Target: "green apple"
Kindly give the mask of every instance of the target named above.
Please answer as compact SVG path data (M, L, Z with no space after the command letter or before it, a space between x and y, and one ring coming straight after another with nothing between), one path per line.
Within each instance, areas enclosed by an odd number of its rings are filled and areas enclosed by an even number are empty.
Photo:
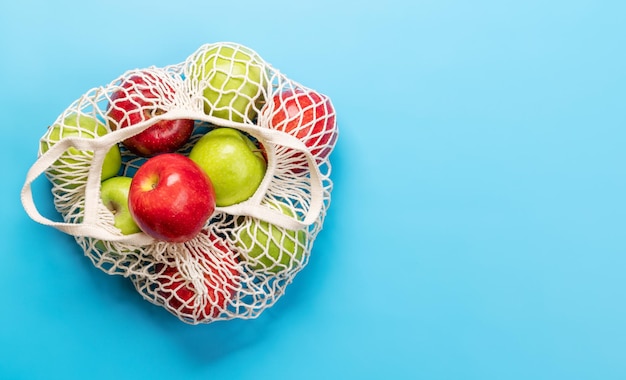
M277 273L285 270L289 270L302 261L306 245L306 234L304 230L290 230L282 228L267 222L256 219L247 218L245 224L238 232L237 245L245 251L244 257L249 261L253 270L267 271ZM270 203L270 207L280 210L284 214L294 218L294 211L286 205L281 203L279 204Z
M140 232L141 231L132 216L129 210L129 206L128 202L130 186L133 178L121 176L114 176L102 182L100 196L103 203L114 215L114 226L121 230L122 234L127 235Z
M214 46L198 55L187 71L187 77L198 82L201 87L205 99L204 110L206 114L225 119L239 122L243 122L245 117L252 121L256 116L257 112L264 100L263 90L268 82L265 66L262 59L253 51L240 45L232 44Z
M220 207L232 205L246 200L254 194L264 177L267 165L262 150L256 146L252 140L240 131L230 128L216 128L204 135L195 143L190 152L189 158L198 164L210 178L216 194L216 205Z
M71 114L61 122L52 126L41 140L40 149L42 154L46 152L54 145L62 139L68 137L95 138L109 133L104 124L97 119L86 115ZM62 156L53 163L49 172L53 177L56 184L72 189L87 182L87 175L94 153L90 151L82 151L72 147L64 152ZM101 172L101 181L117 175L121 167L121 154L117 144L110 148L105 157Z

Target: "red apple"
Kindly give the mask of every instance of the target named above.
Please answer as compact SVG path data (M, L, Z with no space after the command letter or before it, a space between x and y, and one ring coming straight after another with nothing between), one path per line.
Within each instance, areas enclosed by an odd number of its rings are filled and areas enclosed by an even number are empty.
M337 139L337 133L335 111L329 98L312 90L306 90L298 89L294 90L288 89L273 96L273 108L266 106L261 113L267 118L269 127L289 133L304 142L314 156L320 161L324 160L331 152Z
M138 72L123 80L119 89L112 93L108 109L108 114L111 130L135 125L165 112L164 108L166 104L172 103L175 92L173 84L167 82L174 81L167 73L151 70L151 71ZM160 153L173 152L180 148L189 140L194 128L194 121L186 119L176 119L172 120L161 120L152 125L142 132L123 141L123 145L137 155L146 157L155 155Z
M229 302L233 297L238 284L238 264L232 250L228 249L224 242L211 235L211 240L215 249L210 253L201 250L191 251L198 259L204 276L199 282L185 277L177 266L161 264L155 265L155 270L158 275L157 282L159 283L158 294L164 298L167 307L175 311L184 318L199 322L204 320L217 318L227 307Z
M176 153L165 153L148 159L144 164L140 166L132 179L129 192L129 209L133 218L142 231L159 240L170 242L183 242L189 240L197 235L214 212L215 206L215 193L210 179L200 167L186 156Z

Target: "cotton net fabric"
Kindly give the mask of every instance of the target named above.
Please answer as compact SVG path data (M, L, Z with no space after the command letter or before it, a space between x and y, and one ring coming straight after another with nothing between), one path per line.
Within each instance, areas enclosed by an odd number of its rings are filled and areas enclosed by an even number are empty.
M289 79L250 49L240 44L223 42L203 45L183 62L173 65L129 70L105 85L87 91L60 114L41 138L38 158L29 172L22 192L22 201L27 212L34 220L71 235L95 267L109 274L127 277L145 300L163 307L182 321L190 324L209 323L220 320L255 318L279 299L296 276L308 263L315 239L321 230L330 203L332 186L329 154L334 148L338 134L335 111L329 98ZM253 196L244 202L217 208L198 236L184 243L170 243L156 240L144 233L124 235L114 225L114 216L100 200L100 187L104 164L114 145L119 146L121 165L118 175L131 177L148 158L131 153L121 142L144 131L158 121L166 119L193 119L194 129L191 138L177 153L188 155L197 140L214 128L234 128L245 134L263 151L267 161L265 176ZM41 215L34 204L31 189L32 182L42 174L50 180L55 207L63 221L53 221ZM134 91L130 99L142 105L132 113L118 109L126 121L135 123L120 129L110 115L114 103L113 94L120 91ZM283 107L288 103L300 107L295 116ZM121 85L130 78L138 79L134 88Z

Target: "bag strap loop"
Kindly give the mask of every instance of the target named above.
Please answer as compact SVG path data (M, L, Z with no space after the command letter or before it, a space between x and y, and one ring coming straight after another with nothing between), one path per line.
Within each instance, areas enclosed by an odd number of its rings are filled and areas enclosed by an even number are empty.
M302 141L284 132L252 125L220 119L193 111L176 111L168 112L126 128L122 128L92 139L81 137L64 137L38 158L28 171L21 193L22 204L29 217L40 224L53 227L72 236L85 236L103 240L140 245L150 244L155 240L143 233L128 235L115 234L98 224L98 209L101 169L107 152L113 145L142 132L161 119L190 119L204 121L218 126L235 128L248 133L261 141L267 149L273 145L284 146L303 153L310 171L310 202L308 210L302 221L262 204L262 199L272 179L271 170L266 176L252 198L238 204L215 209L234 215L251 216L290 230L297 230L305 228L316 221L322 210L324 199L323 179L314 157ZM66 150L72 147L81 150L94 152L85 188L85 215L80 223L57 222L43 216L34 203L31 184L62 156Z

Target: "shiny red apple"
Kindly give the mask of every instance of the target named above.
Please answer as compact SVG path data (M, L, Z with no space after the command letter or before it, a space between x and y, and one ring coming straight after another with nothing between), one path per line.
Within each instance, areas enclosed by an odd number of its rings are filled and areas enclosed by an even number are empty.
M165 153L150 158L142 165L138 169L132 179L129 192L129 209L133 218L142 231L159 240L170 242L183 242L191 239L199 233L215 210L215 193L210 179L200 167L186 156L176 153Z
M328 97L313 90L289 89L272 96L273 108L266 105L261 114L267 118L268 127L286 132L300 139L310 150L313 155L320 161L325 159L332 151L338 135L335 112L331 102Z
M155 271L158 275L157 280L159 288L158 293L164 300L168 308L174 311L183 318L198 322L216 318L228 307L228 303L234 296L238 283L238 277L239 273L237 260L232 250L228 249L225 242L211 235L214 249L210 253L202 250L197 250L192 253L197 256L203 276L198 282L184 276L178 267L173 265L159 264L155 265Z
M173 79L166 73L156 69L137 72L121 81L120 88L111 95L107 115L110 121L111 129L125 128L150 119L165 112L166 103L172 104L175 93ZM136 155L147 157L162 153L173 152L180 148L189 140L194 128L194 121L187 119L174 119L172 120L161 120L152 125L142 132L123 141L123 145Z

